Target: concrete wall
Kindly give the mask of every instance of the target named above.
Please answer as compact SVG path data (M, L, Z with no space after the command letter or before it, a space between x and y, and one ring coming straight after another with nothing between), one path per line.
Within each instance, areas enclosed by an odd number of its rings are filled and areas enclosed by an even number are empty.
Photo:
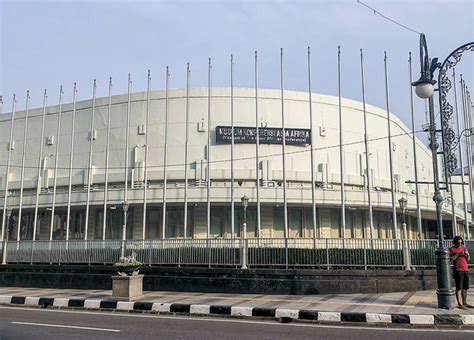
M436 272L432 270L421 270L409 272L401 270L313 270L255 269L243 271L238 269L226 268L168 268L144 267L140 272L144 274L144 290L149 290L193 292L233 293L266 294L295 294L299 295L312 294L382 293L427 290L436 288ZM111 276L116 272L112 266L74 266L10 265L0 269L0 286L78 289L111 289L112 283Z

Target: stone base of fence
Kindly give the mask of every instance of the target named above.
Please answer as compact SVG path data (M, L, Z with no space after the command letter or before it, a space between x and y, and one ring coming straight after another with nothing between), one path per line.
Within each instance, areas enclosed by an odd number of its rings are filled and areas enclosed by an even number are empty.
M371 293L380 293L427 290L436 289L436 271L425 269L411 271L382 269L372 270L346 270L270 269L263 268L244 270L237 268L231 268L155 267L141 268L141 274L144 274L143 287L144 291L172 291L218 293L280 294L291 295ZM29 265L13 264L0 267L0 286L76 289L112 289L112 281L111 276L115 274L115 270L113 266L98 265L94 266L82 265Z

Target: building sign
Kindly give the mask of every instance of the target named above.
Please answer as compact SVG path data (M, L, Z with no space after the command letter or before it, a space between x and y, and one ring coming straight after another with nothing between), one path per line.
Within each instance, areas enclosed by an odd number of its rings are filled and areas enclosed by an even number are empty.
M285 143L288 145L307 145L311 144L311 129L285 128ZM259 127L259 144L282 144L282 128L275 128ZM256 127L234 127L234 143L245 144L252 144L256 143ZM231 143L232 137L232 128L229 126L216 126L216 143Z

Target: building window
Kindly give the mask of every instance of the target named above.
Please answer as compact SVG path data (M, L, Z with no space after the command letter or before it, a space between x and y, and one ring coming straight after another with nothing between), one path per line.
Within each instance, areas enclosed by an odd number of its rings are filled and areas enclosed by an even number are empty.
M184 234L184 207L167 207L166 230L165 229L166 238L182 238ZM194 230L194 211L193 207L188 207L187 224L187 237L192 237Z
M289 223L290 233L289 237L303 237L303 209L301 208L290 208L289 211Z
M58 240L65 239L66 230L66 226L65 219L63 216L63 212L58 212L56 209L55 214L55 215L53 219L53 231L52 236L53 240Z
M257 237L257 207L248 207L247 210L247 227L246 229L247 237Z
M162 237L162 209L150 209L148 210L147 211L147 219L145 239L158 239Z
M224 207L211 207L211 214L210 233L210 237L213 238L218 237L222 237L225 231L226 212L226 208Z
M116 208L112 209L110 207L107 214L106 229L106 239L122 239L122 228L124 221L124 214L122 209ZM133 239L133 228L134 212L134 208L130 207L127 214L127 224L126 239ZM99 215L102 224L103 219L102 211Z
M304 233L304 237L313 237L314 231L313 216L313 212L312 208L305 208L304 211L304 227L305 225ZM316 215L318 218L320 211L319 212L318 210ZM315 222L318 223L318 221Z
M71 213L70 234L70 239L83 239L84 237L84 226L85 228L84 222L85 222L84 218L85 212L83 211L72 211Z
M284 237L284 231L285 227L284 218L284 209L281 207L275 207L273 210L273 237L279 238Z
M21 221L20 226L20 240L32 240L32 235L33 235L32 231L33 215L32 213L23 212Z

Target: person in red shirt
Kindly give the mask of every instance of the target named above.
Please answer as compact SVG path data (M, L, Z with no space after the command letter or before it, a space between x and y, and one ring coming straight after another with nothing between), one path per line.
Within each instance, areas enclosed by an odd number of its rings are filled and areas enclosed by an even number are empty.
M456 297L459 309L474 308L474 306L467 304L467 291L469 288L469 272L468 263L470 256L467 248L464 244L463 238L459 236L455 236L453 240L453 247L450 248L450 257L453 264L453 274L455 282L456 288Z

